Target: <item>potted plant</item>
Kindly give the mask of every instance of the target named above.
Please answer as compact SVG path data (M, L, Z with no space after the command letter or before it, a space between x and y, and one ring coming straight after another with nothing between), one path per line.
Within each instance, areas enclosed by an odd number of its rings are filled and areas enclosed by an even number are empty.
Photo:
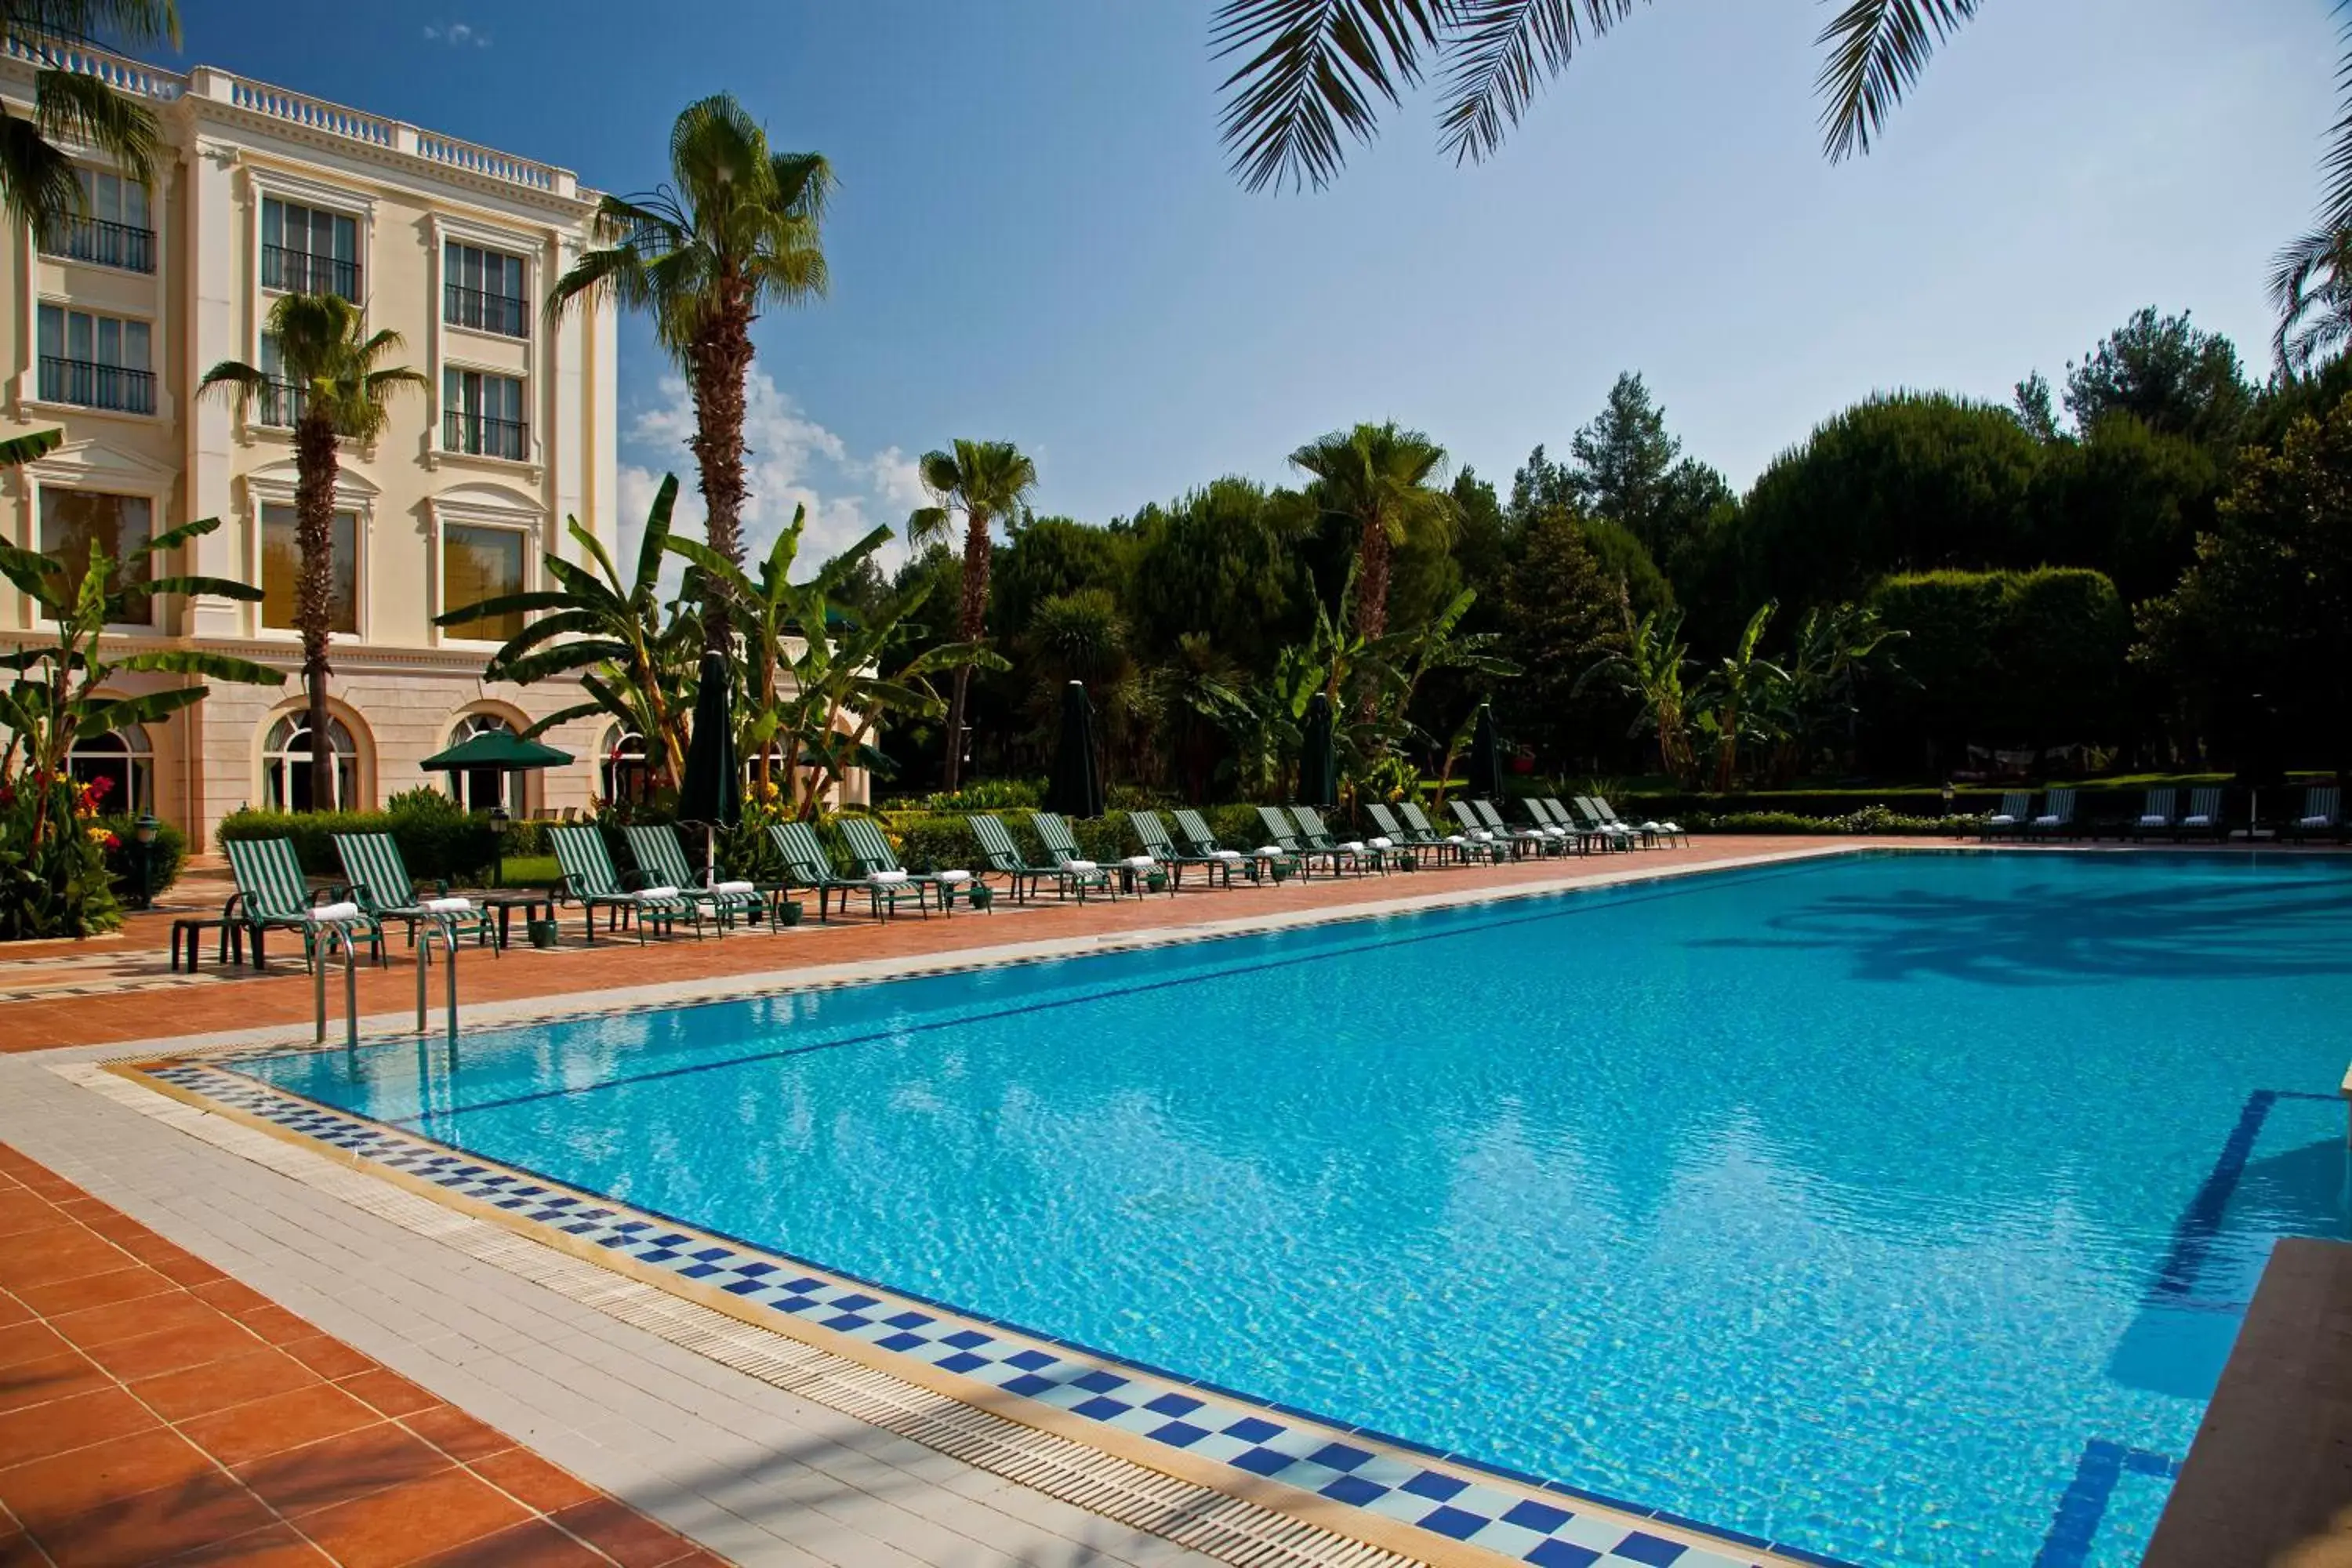
M977 911L987 911L993 901L993 890L987 883L975 879L967 888L965 893L970 908Z
M1147 872L1145 879L1147 888L1150 892L1157 893L1165 891L1168 886L1169 877L1167 871L1157 869Z
M777 926L785 928L795 927L801 923L803 913L803 906L800 901L787 900L777 903L775 916Z

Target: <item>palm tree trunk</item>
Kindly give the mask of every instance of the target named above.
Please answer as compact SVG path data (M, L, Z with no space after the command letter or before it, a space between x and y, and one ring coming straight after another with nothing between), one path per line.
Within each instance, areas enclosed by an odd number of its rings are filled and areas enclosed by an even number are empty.
M746 492L744 461L745 384L753 353L749 335L751 314L748 289L740 279L721 279L719 304L688 349L697 428L688 444L697 459L707 510L707 535L711 549L740 567L743 561L740 521ZM705 648L731 657L730 599L722 584L711 582L705 611Z
M961 583L960 640L974 644L983 636L991 558L990 519L984 511L969 513ZM971 665L967 663L956 667L948 721L944 776L945 787L951 793L960 787L963 727L967 708Z
M1355 618L1360 634L1367 641L1384 636L1391 576L1391 545L1384 521L1376 516L1364 521L1360 547L1360 570Z
M337 441L333 427L321 415L305 416L296 428L297 489L297 538L299 563L295 618L301 640L310 755L310 802L313 811L331 810L341 804L336 798L334 760L328 699L329 653L331 612L333 512L338 466Z

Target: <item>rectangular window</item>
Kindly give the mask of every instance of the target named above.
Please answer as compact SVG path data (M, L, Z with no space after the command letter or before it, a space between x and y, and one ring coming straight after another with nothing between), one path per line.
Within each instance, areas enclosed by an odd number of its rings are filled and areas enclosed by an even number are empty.
M152 367L152 331L150 323L81 311L45 302L37 310L38 396L44 401L149 415L155 410L155 380Z
M450 323L520 339L529 336L529 313L524 283L524 262L520 257L451 241L445 246L445 321Z
M360 295L356 218L265 196L261 227L263 287L292 292L333 293L357 304Z
M292 506L271 503L262 508L263 625L271 629L297 629L297 606L301 563L297 511ZM341 634L357 634L356 514L339 510L331 519L329 576L329 630Z
M524 555L527 535L518 529L454 524L445 527L443 534L442 584L445 612L523 591ZM525 620L520 612L511 612L455 627L453 635L470 639L505 641L522 631Z
M43 553L64 562L77 584L88 568L90 553L95 547L118 562L152 537L152 503L146 498L87 491L56 489L44 487L40 493L40 547ZM128 595L123 612L126 625L152 625L152 603L144 594ZM152 577L150 558L142 556L125 575L126 581L143 582Z
M523 383L517 378L450 367L445 370L444 404L445 449L496 457L520 461L529 457L528 429L523 408Z
M113 174L84 169L75 171L82 194L83 212L43 230L40 248L47 253L141 272L153 271L153 236L146 187Z

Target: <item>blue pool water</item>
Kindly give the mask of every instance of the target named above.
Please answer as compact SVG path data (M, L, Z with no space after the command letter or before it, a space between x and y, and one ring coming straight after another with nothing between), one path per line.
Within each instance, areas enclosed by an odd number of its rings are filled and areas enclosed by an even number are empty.
M1869 855L1161 950L482 1034L448 1059L410 1047L294 1055L244 1066L266 1080L568 1183L1054 1335L1412 1439L1864 1563L2136 1563L2274 1237L2347 1234L2346 1110L2334 1092L2352 1051L2352 866L2280 856L1990 855Z

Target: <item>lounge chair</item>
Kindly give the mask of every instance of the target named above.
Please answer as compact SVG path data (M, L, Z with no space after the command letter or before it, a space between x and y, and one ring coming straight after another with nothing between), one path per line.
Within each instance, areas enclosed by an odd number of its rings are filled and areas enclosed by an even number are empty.
M2302 813L2288 831L2297 844L2315 834L2333 834L2341 843L2346 836L2340 789L2336 786L2312 786L2306 789Z
M1543 797L1540 803L1548 812L1552 823L1576 837L1580 851L1589 853L1596 844L1604 847L1622 847L1623 835L1596 822L1580 816L1557 797Z
M970 871L959 868L929 873L910 873L901 867L880 827L869 818L845 816L838 821L853 859L875 900L877 915L886 905L892 910L909 889L917 898L919 911L928 915L928 898L935 896L943 914L951 915L951 900L957 889L967 888L972 879Z
M1176 808L1172 814L1176 828L1192 854L1215 858L1228 868L1227 878L1229 886L1231 867L1241 867L1254 882L1262 880L1265 867L1272 859L1280 858L1279 854L1268 855L1263 850L1241 851L1220 846L1196 808Z
M1185 867L1203 867L1212 887L1222 874L1226 886L1231 887L1232 868L1242 857L1232 851L1204 854L1179 848L1156 810L1131 810L1127 814L1147 855L1168 873L1171 896L1180 887Z
M2143 840L2153 832L2177 835L2179 818L2178 789L2169 788L2150 788L2146 794L2142 811L2133 826L2131 835L2135 840Z
M1118 891L1109 869L1085 855L1066 820L1058 814L1042 811L1031 812L1031 826L1050 858L1059 896L1076 890L1082 904L1089 889L1098 889L1116 900Z
M1291 808L1291 816L1297 825L1301 841L1310 851L1341 853L1354 856L1360 867L1367 865L1384 875L1389 871L1388 856L1394 847L1393 841L1382 842L1383 836L1371 839L1336 840L1316 808L1297 805Z
M1433 834L1417 831L1404 825L1384 802L1365 803L1364 809L1377 830L1378 837L1371 841L1377 845L1380 837L1387 837L1394 847L1392 852L1425 852L1435 861L1442 863L1448 847Z
M2179 841L2191 835L2226 840L2229 832L2222 807L2223 790L2218 785L2191 789L2188 809L2181 816L2174 831L2175 841Z
M1546 808L1534 796L1521 797L1520 805L1528 819L1527 827L1542 837L1547 853L1564 853L1571 849L1581 851L1584 847L1582 837L1553 821Z
M1663 841L1670 847L1678 838L1686 846L1688 837L1679 825L1668 820L1646 819L1637 824L1619 816L1605 799L1596 795L1591 799L1604 822L1615 824L1640 834L1646 844L1654 844Z
M617 929L624 915L629 917L641 945L645 942L647 925L658 926L667 935L680 918L691 922L698 941L702 935L702 907L678 886L643 885L643 873L633 873L642 884L635 889L626 886L612 859L600 827L593 825L557 826L546 830L560 864L563 895L582 905L586 915L586 938L592 945L594 940L596 910L609 910L608 930Z
M1570 798L1579 818L1596 837L1598 841L1615 848L1628 850L1642 847L1642 836L1629 825L1605 816L1591 797L1579 796Z
M1474 836L1468 829L1449 834L1440 834L1417 803L1401 802L1396 809L1409 829L1423 840L1443 846L1443 852L1451 856L1456 862L1465 864L1472 860L1498 861L1508 854L1508 847L1494 841L1491 836L1480 826Z
M2043 811L2032 816L2025 826L2025 833L2032 837L2048 838L2063 835L2071 838L2079 837L2074 816L2076 792L2070 788L2050 790L2046 798Z
M834 892L841 893L841 906L846 913L849 893L865 889L863 880L840 877L831 855L808 822L796 820L769 825L769 840L787 868L786 888L797 887L818 892L820 923L829 923L828 903Z
M1989 841L2000 837L2021 837L2032 815L2032 795L2031 792L2010 792L2003 794L2000 809L1984 819L1980 832L1980 841Z
M1497 862L1519 854L1519 847L1504 835L1491 828L1466 800L1457 797L1447 802L1461 829L1458 847Z
M453 938L463 933L498 952L488 910L449 895L446 881L434 883L435 892L426 895L408 874L396 840L388 832L332 833L331 837L352 900L381 925L393 920L405 923L408 946L415 948L416 926L428 921L447 931Z
M1531 851L1538 855L1556 853L1562 846L1560 841L1538 828L1510 826L1502 816L1499 807L1491 800L1480 798L1470 802L1471 808L1488 831L1512 843L1516 852Z
M274 929L296 931L302 936L306 969L315 962L328 927L340 929L350 942L366 939L379 963L383 958L382 925L356 900L346 898L320 899L310 889L289 839L227 840L225 844L236 889L223 910L223 920L250 937L256 970L265 967L263 939L265 931Z
M1260 805L1256 809L1270 839L1270 846L1299 864L1302 875L1311 875L1316 861L1326 862L1334 876L1352 867L1360 875L1365 867L1360 856L1335 846L1319 848L1311 844L1290 817L1281 807Z
M665 824L624 826L623 831L639 869L651 884L676 888L681 896L710 910L721 936L739 913L756 922L765 903L762 894L752 881L716 879L713 874L697 870L688 862L674 826Z

